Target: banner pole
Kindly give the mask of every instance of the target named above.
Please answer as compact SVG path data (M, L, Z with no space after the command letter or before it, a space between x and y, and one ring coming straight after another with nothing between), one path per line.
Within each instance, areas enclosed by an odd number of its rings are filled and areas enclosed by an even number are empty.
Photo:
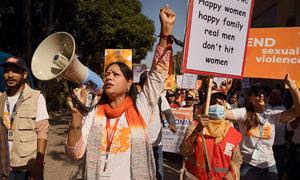
M212 77L208 77L208 82L207 93L204 110L204 115L208 116L208 112L211 98L212 87L213 83L213 79Z
M204 115L207 117L208 116L208 112L210 103L212 89L213 79L212 77L208 77L207 95L205 104L203 114ZM209 174L209 179L211 179L210 172L211 174L211 169L210 160L209 160L207 148L205 139L203 135L203 130L200 135L202 139L205 158L205 162L207 169L207 170ZM183 180L184 178L184 174L186 170L185 165L185 160L183 157L183 161L182 168L180 170L180 180Z
M204 114L202 114L206 117L208 117L209 108L211 97L213 81L213 79L212 77L208 77L208 82L207 93L205 105ZM210 162L208 154L208 152L205 139L203 134L203 130L201 136L202 139L204 152L206 165L208 174L209 174L209 179L212 179L211 174L212 171Z

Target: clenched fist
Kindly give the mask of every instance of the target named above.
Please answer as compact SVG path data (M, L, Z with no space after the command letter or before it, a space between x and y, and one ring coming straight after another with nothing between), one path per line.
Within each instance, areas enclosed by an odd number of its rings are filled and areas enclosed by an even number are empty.
M166 6L160 9L160 14L161 30L161 34L166 35L171 35L173 31L173 28L175 23L176 17L176 13L168 6Z

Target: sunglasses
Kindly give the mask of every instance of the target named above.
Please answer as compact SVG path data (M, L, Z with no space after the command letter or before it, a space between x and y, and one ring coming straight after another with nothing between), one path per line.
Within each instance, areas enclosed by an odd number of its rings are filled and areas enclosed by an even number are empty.
M253 95L257 97L262 95L267 96L269 95L266 91L262 90L258 90L254 92L252 92Z

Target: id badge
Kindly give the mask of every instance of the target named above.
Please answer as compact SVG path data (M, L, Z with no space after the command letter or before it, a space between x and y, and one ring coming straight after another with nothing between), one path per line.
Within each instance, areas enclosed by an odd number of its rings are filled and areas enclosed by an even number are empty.
M230 143L226 143L224 154L230 156L232 156L232 152L234 148L234 145Z
M258 148L255 148L252 155L252 159L257 160L261 159L260 158L260 152Z
M101 172L100 176L103 177L110 177L111 173L110 159L109 158L108 154L105 154L101 156L101 164L100 169L101 167Z
M14 134L14 130L9 129L8 132L8 141L13 141Z

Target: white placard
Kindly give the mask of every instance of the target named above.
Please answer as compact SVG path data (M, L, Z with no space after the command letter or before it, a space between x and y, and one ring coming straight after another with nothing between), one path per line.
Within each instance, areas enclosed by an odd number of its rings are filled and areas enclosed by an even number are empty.
M167 122L165 120L165 126L162 130L162 137L163 151L168 152L179 153L179 147L184 137L185 132L187 128L192 122L192 116L193 108L185 108L173 109L172 107L172 111L176 120L176 125L177 131L178 132L174 133L169 130Z
M143 72L147 70L147 65L145 64L134 64L133 69L133 74L134 78L133 76L134 80L133 81L137 83L140 81L140 76Z
M177 88L181 89L182 87L182 85L183 75L177 75L176 78Z
M225 77L234 77L238 78L242 77L247 36L250 20L253 1L251 0L226 0L222 1L218 0L189 0L189 10L186 34L185 39L184 53L183 57L184 61L182 70L185 72L209 75Z
M197 84L198 75L197 74L193 74L185 73L183 74L182 85L182 89L195 89Z

